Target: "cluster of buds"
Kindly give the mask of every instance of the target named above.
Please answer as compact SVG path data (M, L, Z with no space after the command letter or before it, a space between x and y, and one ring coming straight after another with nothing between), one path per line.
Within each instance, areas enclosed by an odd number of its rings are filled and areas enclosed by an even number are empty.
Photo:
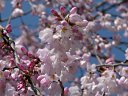
M23 66L23 64L18 64L18 68L24 73L30 76L32 76L36 70L35 70L37 66L38 68L40 61L40 59L39 58L31 53L24 47L21 48L21 49L23 53L26 57L26 59L28 59L30 61L29 64L25 64L28 66Z
M19 75L20 82L17 84L17 91L18 91L22 90L25 94L27 91L25 78L24 80L25 77L22 75Z
M37 95L37 93L38 95L37 90L34 85L32 81L32 77L36 75L35 74L39 73L38 72L38 70L35 70L39 67L40 59L39 58L30 52L24 47L21 47L21 50L23 54L24 55L20 56L21 58L24 57L26 58L23 58L29 61L29 63L23 62L25 61L20 61L19 65L18 63L17 66L17 67L20 71L18 76L19 82L17 85L17 89L20 93L21 90L22 93L26 93L28 89L28 87L31 87L35 94Z
M83 18L82 16L77 13L77 7L73 7L69 12L62 6L60 8L59 7L60 13L53 9L52 8L51 13L55 16L55 20L58 21L57 24L58 22L61 27L61 30L62 34L66 34L67 35L62 35L65 36L71 38L69 37L74 36L75 40L82 40L83 38L83 33L84 32L80 31L88 25L88 21ZM67 33L64 33L70 31L70 33L68 33L68 36Z
M52 9L51 12L56 18L55 19L55 20L60 21L64 20L63 19L63 16L64 18L67 14L67 12L65 8L66 7L61 6L60 9L60 13L62 14L59 14L56 10Z
M74 26L72 25L86 26L88 22L87 20L83 20L80 15L77 14L77 7L73 7L70 11L71 12L67 12L65 7L61 6L60 9L60 13L62 14L59 14L56 10L52 9L51 12L56 18L55 19L55 20L60 21L64 21L68 23L69 25Z
M0 44L0 51L1 51L3 56L6 54L10 54L10 51L12 53L14 51L12 47L11 46L12 41L13 42L11 38L10 38L8 34L12 31L11 25L10 24L5 27L7 28L5 28L1 26L0 27L0 41L1 39Z
M20 56L21 55L17 54L15 47L15 43L11 38L9 35L9 34L12 30L10 23L6 28L5 28L1 26L0 27L0 53L3 52L2 56L3 54L6 57L11 57L11 59L9 59L10 62L15 64L12 64L6 68L5 68L2 70L4 74L6 79L11 80L16 80L17 84L15 85L17 86L16 89L18 91L21 93L26 93L28 89L28 87L31 87L37 96L37 92L36 89L33 84L32 81L31 77L35 75L35 73L37 73L36 67L38 67L40 60L39 58L31 53L24 47L21 48L21 50L23 54L24 55ZM30 61L29 64L25 64L27 63L21 61L22 60L18 58L20 57L27 57L25 58ZM15 69L16 67L19 71L15 73ZM7 53L8 51L8 55ZM13 59L13 63L12 61ZM24 65L22 64L24 63ZM18 83L17 81L18 79Z

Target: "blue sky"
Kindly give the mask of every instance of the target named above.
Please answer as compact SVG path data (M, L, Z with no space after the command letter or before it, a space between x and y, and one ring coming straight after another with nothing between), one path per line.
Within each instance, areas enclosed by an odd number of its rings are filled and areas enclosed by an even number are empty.
M27 15L22 17L22 18L25 24L30 25L32 26L28 26L32 29L35 29L37 27L38 23L38 17L34 16L31 14ZM19 25L21 24L20 18L18 18L11 21L11 22L13 29L12 35L13 33L16 37L20 35L20 33L21 33L19 29ZM6 6L5 8L1 13L1 17L2 19L7 18L10 16L12 9L10 2L12 0L7 0ZM117 51L117 49L115 48L113 48L112 51L117 59L121 60L125 60L124 53L120 52L122 51ZM107 37L111 36L112 33L106 30L101 30L99 33L103 36L109 36ZM30 10L30 6L26 1L23 5L23 9L25 13L26 12ZM97 63L97 61L93 58L92 57L91 63ZM6 26L6 23L8 22L4 22L0 23L1 25ZM81 73L79 69L79 72L77 74L78 77L80 77ZM124 41L128 41L128 38L123 38ZM98 2L103 0L95 0L95 2ZM115 10L111 10L110 12L115 12ZM121 31L120 34L123 35L123 31ZM124 49L126 49L126 47L121 47ZM67 86L69 86L68 82L66 85ZM82 69L81 71L83 71Z
M31 15L33 14L27 14L29 15L22 16L22 19L25 24L30 25L28 26L32 29L35 29L37 27L38 23L38 17L36 16ZM21 22L20 18L16 18L16 19L11 20L11 24L13 28L13 30L12 34L16 35L14 36L19 36L21 32L20 33L19 26L21 23ZM1 18L4 19L9 17L11 13L12 9L12 7L10 3L11 0L8 0L6 3L6 5L4 9L1 13ZM28 2L24 2L22 7L24 11L24 12L28 12L30 9L30 4L29 6ZM2 26L6 26L7 22L2 22L1 24Z
M31 15L33 14L29 14L22 17L22 18L25 24L29 25L28 27L32 29L35 29L38 25L38 19L40 19L36 16ZM16 18L18 19L11 20L11 25L12 23L13 30L12 34L17 37L17 35L18 37L21 33L19 29L19 25L21 24L21 22L20 18ZM12 9L10 2L12 0L7 0L6 5L4 9L1 13L1 17L2 19L7 18L10 16ZM115 48L113 48L112 51L115 55L116 58L120 60L124 60L125 59L124 55L121 51L117 51L117 49ZM106 36L108 37L112 35L114 33L107 31L109 30L102 30L98 33L102 36ZM25 13L26 12L30 10L30 6L28 2L25 2L21 5L23 5L22 7ZM115 10L113 9L109 11L111 13L118 14L120 13L115 12ZM1 25L6 26L6 23L8 22L2 22ZM128 38L124 38L121 40L125 41L128 41ZM101 0L94 0L96 2L98 2L96 3L103 1ZM123 33L125 32L122 31L118 33L121 34L123 37ZM92 63L97 61L94 60L96 59L92 60ZM125 47L121 47L125 50L127 48ZM49 12L48 8L47 11L48 12Z
M32 28L30 29L35 29L37 27L38 23L38 17L36 16L31 15L33 14L29 14L22 17L22 18L25 24L29 25L28 27ZM19 24L20 26L21 22L20 18L18 18L11 21L11 22L13 29L13 30L12 34L16 36L16 37L20 35L20 33L21 33L19 29ZM1 17L2 19L7 18L10 16L12 9L10 2L12 0L5 0L7 1L6 4L5 8L4 9L1 13ZM116 58L121 60L125 60L123 59L125 58L122 52L121 51L117 51L117 49L113 48L112 50L114 53ZM107 31L109 30L102 30L98 33L102 35L102 36L106 36L108 37L112 35L114 33ZM23 5L22 7L25 13L26 12L30 10L30 6L28 2L25 2L21 5ZM116 12L115 9L113 9L109 11L109 13L120 14ZM6 26L6 23L8 22L2 22L1 25ZM121 40L125 41L128 41L128 38L124 38ZM101 0L94 0L96 2L98 2L96 3L103 1ZM121 34L123 36L124 31L122 31L120 32L118 33ZM124 49L126 49L126 47L121 47ZM47 8L47 12L49 11Z

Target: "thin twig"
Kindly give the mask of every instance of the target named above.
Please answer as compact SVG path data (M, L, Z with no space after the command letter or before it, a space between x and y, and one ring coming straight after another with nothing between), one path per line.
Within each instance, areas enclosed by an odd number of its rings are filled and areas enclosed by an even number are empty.
M103 1L99 3L94 7L97 11L99 7L100 9L100 7L105 5L106 4L108 3L105 1Z
M7 25L10 24L12 17L12 15L13 9L8 19L7 24Z
M29 15L27 14L31 13L32 10L30 10L22 14L22 16ZM1 19L0 22L5 22L9 20L8 18L4 18L6 19ZM11 15L11 20L16 19L21 16L13 17Z
M31 77L27 75L25 75L27 80L28 80L29 83L36 96L40 96L40 93L34 85L32 81L31 82Z
M120 62L122 63L110 64L97 65L96 68L103 67L118 67L119 66L128 67L127 61L126 63L124 62Z
M57 81L59 82L61 89L61 96L64 96L64 88L63 83L59 80Z
M120 5L126 2L128 2L127 0L123 0L122 2L110 5L110 6L100 11L100 12L105 13L111 9ZM95 20L99 15L100 14L96 14L94 17Z

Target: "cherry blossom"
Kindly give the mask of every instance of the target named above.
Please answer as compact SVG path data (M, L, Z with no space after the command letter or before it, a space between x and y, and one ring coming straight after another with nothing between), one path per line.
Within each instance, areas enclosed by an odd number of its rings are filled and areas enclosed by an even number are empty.
M19 16L23 15L23 10L19 8L15 8L12 14L12 16L16 17Z
M95 0L9 0L11 1L4 0L0 0L0 8L1 14L0 23L1 21L0 30L0 92L1 96L127 96L128 94L128 60L128 44L127 40L128 34L128 0L103 0L99 1ZM4 12L6 11L6 7L12 9L10 16L4 16ZM16 24L14 24L14 20L17 20Z

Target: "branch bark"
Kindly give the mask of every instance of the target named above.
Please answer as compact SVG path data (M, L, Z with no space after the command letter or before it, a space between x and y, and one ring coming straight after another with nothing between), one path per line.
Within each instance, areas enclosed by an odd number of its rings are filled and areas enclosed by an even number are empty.
M59 80L57 81L59 82L61 89L61 96L64 96L64 88L63 83Z
M23 16L28 15L30 13L31 13L32 10L30 10L24 13L23 14L22 16ZM0 22L7 22L9 18L4 18L6 19L1 19ZM16 19L20 17L21 17L21 16L16 16L18 17L11 17L11 20Z

